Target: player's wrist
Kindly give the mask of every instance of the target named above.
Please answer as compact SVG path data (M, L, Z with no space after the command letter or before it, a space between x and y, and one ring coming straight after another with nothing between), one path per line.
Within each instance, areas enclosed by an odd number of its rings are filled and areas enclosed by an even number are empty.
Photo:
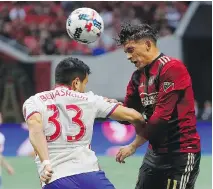
M138 148L137 144L133 143L131 143L130 146L132 148L135 150Z
M43 169L46 165L48 165L52 164L50 162L50 160L45 160L43 162L42 160L42 165Z

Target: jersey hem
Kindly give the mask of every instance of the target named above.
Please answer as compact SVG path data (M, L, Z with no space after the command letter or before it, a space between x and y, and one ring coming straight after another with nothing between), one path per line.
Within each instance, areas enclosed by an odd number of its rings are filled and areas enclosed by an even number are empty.
M109 117L115 110L119 105L120 104L116 104L108 114L106 117Z
M37 111L33 111L33 112L29 114L26 118L27 121L32 115L36 113L41 113Z

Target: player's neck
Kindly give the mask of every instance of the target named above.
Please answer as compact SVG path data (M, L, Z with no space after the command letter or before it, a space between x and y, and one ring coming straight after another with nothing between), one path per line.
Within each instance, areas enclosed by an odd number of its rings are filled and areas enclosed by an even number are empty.
M63 87L70 89L68 90L73 90L71 86L63 84L56 84L54 88Z
M162 53L157 49L153 51L150 55L149 59L149 63L147 64L151 64L155 59L156 61L156 58Z

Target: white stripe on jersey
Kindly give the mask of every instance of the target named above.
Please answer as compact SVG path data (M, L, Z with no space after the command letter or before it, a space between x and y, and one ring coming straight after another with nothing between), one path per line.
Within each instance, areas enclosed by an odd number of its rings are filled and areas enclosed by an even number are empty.
M159 58L160 61L163 65L170 61L170 58L166 56L163 56Z

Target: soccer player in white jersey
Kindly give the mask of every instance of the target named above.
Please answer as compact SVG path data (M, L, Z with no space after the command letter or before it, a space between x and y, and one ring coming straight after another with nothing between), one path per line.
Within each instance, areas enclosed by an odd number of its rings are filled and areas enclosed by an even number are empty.
M14 174L14 170L12 166L6 161L2 154L4 150L5 138L3 134L1 132L0 135L0 189L2 185L2 167L6 169L8 173L8 174L12 175Z
M109 117L116 120L128 121L136 126L136 131L145 122L140 113L132 109L127 108L115 103L108 103L103 97L93 94L92 92L84 93L90 71L88 66L78 59L69 57L63 60L58 64L55 73L55 78L56 86L54 90L46 91L37 94L26 100L23 106L23 113L29 129L29 137L33 147L37 154L35 160L43 189L115 189L109 180L105 177L105 173L99 169L97 157L90 147L93 131L93 126L95 118L105 118Z

